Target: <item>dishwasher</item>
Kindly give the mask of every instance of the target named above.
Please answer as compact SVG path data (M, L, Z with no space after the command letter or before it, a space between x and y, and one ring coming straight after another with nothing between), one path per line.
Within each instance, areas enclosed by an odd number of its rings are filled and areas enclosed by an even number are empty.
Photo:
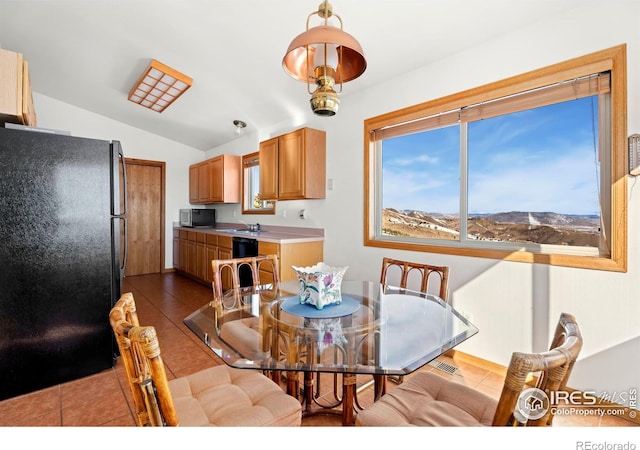
M258 241L254 239L242 237L232 237L232 258L251 257L258 256ZM239 274L240 287L253 286L253 280L250 266L240 266L238 276Z

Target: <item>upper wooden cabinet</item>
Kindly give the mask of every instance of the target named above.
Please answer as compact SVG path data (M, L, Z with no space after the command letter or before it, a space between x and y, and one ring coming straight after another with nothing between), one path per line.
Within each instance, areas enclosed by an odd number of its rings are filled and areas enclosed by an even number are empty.
M0 50L0 123L4 123L8 122L31 126L37 126L36 116L34 107L28 70L28 63L23 58L23 54L1 49Z
M260 143L259 155L260 165L260 198L266 200L319 199L326 197L325 185L326 169L326 132L310 128L303 128L298 130L276 137Z
M233 155L221 155L190 166L189 175L189 201L193 204L222 203L239 203L241 196L240 182L241 172L241 156Z
M189 167L189 202L193 204L198 203L199 199L199 166L200 165L196 164Z

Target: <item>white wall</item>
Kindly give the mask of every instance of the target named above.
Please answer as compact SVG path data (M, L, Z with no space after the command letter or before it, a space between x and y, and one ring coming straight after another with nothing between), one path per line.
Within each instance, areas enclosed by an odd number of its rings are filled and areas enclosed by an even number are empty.
M308 117L307 125L327 131L327 177L335 181L325 200L278 202L276 216L240 216L240 205L218 205L220 221L243 220L268 224L325 228L325 260L334 265L349 265L347 279L379 279L381 257L388 256L451 266L450 289L454 305L468 313L481 332L457 348L506 366L513 351L537 351L546 346L561 311L576 315L586 341L570 383L573 388L610 392L626 391L640 384L640 295L640 266L638 234L640 227L640 191L634 178L629 182L629 260L627 273L615 273L437 254L385 250L363 246L363 121L368 118L621 44L627 43L628 89L628 134L640 132L640 26L640 2L613 0L593 4L544 21L493 41L478 44L467 50L363 92L349 95L349 84L345 85L339 113L333 118ZM221 153L243 154L256 151L261 140L300 127L299 117L274 129L246 135L224 146L204 153L41 96L35 96L39 125L49 128L66 128L72 123L74 134L122 141L127 157L167 161L167 225L177 218L177 210L188 203L188 164ZM300 208L307 208L309 219L300 220L296 214ZM171 246L167 245L166 267L171 267Z

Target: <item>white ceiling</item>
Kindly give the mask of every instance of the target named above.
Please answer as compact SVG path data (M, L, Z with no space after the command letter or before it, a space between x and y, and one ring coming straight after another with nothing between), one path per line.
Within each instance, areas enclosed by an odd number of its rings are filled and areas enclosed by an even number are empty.
M36 92L205 151L235 139L233 119L244 120L251 131L271 128L310 111L306 86L288 77L282 69L282 57L291 40L305 29L307 16L318 8L320 0L0 0L0 47L23 53L29 64L33 88ZM333 11L342 18L345 31L353 35L363 47L368 64L364 75L344 86L343 99L352 93L465 49L579 5L583 0L332 0ZM162 113L157 113L128 101L128 92L152 58L194 78L193 87ZM339 113L325 120L341 120ZM315 15L310 26L320 24Z

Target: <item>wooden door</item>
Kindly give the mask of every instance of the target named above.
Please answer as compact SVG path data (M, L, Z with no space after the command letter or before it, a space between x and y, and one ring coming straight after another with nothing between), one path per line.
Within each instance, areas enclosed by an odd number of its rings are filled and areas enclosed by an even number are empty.
M127 261L125 269L125 276L131 276L154 273L161 273L164 268L164 244L165 162L130 159L126 159L127 171Z

